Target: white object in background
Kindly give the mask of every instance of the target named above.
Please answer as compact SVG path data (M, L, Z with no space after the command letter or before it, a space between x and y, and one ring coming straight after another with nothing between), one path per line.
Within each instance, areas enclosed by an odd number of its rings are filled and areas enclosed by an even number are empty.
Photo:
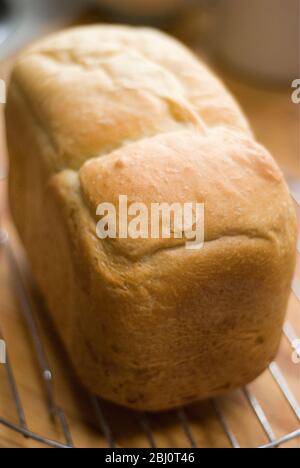
M217 25L213 40L215 50L226 62L241 71L255 77L276 81L290 81L298 77L299 71L299 0L219 0Z
M11 12L6 25L1 25L5 31L5 36L1 39L0 33L0 60L10 55L30 41L51 30L55 24L55 26L63 25L66 21L71 20L77 16L84 6L85 2L82 0L7 0Z
M94 2L99 4L107 6L120 14L139 17L160 16L168 15L174 13L180 9L187 6L189 2L194 0L94 0Z

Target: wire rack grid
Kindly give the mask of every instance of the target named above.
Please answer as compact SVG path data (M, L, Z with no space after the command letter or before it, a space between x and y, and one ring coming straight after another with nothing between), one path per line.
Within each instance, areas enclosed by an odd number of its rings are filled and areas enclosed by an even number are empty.
M10 241L8 232L0 228L0 247L4 250L14 281L15 292L30 335L32 345L36 354L47 400L49 413L52 419L60 425L64 439L64 443L54 440L33 432L29 429L14 372L12 364L9 358L9 349L7 352L5 368L11 394L17 412L18 420L17 425L0 416L0 424L24 437L52 448L74 448L72 435L65 412L56 402L54 395L54 377L45 350L33 310L30 294L23 280L23 276ZM257 448L277 448L283 446L289 442L300 438L300 406L289 385L278 363L274 362L268 367L273 380L296 417L299 424L293 431L277 439L271 424L255 394L247 387L243 388L243 393L250 408L261 428L267 437L268 443ZM91 394L89 397L91 401L99 428L106 441L108 448L117 448L118 444L114 437L113 430L108 422L101 400ZM212 403L215 414L232 448L242 448L236 435L232 430L224 412L220 401L214 399ZM176 418L191 448L200 448L195 439L185 408L178 408L176 412ZM145 413L138 413L133 416L137 417L140 429L144 434L150 448L157 448L155 437L151 428L150 416ZM291 323L286 321L283 332L293 352L300 360L300 353L297 345L299 341L296 333ZM300 286L298 280L295 280L292 290L298 301L300 300ZM296 205L300 206L298 197L291 189ZM0 327L0 339L4 339Z

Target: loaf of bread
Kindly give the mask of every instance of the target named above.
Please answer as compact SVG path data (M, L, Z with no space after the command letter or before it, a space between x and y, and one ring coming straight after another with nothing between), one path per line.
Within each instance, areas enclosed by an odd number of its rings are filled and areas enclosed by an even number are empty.
M255 141L247 122L234 100L215 76L176 40L150 29L112 26L92 26L72 29L53 36L31 47L17 60L10 83L6 111L7 135L10 160L10 198L13 217L28 254L35 278L45 299L52 319L80 379L89 390L103 398L134 409L152 411L163 410L216 396L252 381L270 364L278 350L295 262L296 220L292 202L281 172L268 152ZM186 250L183 239L101 239L96 235L97 207L102 201L117 204L120 194L126 194L130 202L157 203L205 203L205 243L202 249Z

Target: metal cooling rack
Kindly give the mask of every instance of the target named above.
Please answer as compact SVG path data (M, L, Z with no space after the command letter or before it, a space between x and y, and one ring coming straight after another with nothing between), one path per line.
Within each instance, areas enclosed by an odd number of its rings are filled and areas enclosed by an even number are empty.
M8 233L0 229L0 246L5 250L10 269L13 275L15 291L31 338L32 345L36 353L47 399L50 417L59 423L64 437L64 443L53 440L31 431L28 427L17 384L8 352L5 367L11 393L16 409L18 417L18 424L14 424L0 416L0 424L13 431L25 437L53 448L74 448L72 436L65 412L55 401L54 392L54 377L49 364L34 316L31 298L23 280L22 274L10 243ZM299 426L296 430L276 439L274 431L263 409L255 395L246 387L242 390L250 408L257 419L269 442L257 448L278 448L291 441L300 437L300 407L277 363L273 362L269 368L270 374L299 422ZM117 444L112 429L107 421L101 400L94 396L90 395L99 428L106 440L108 448L116 448ZM221 404L217 399L212 402L215 414L232 448L241 448L238 439L231 429L223 410ZM183 430L191 448L198 448L192 429L189 423L187 414L184 408L176 410L176 417ZM151 427L151 421L149 415L145 413L136 413L140 427L147 439L150 448L156 448L156 443ZM297 337L292 325L286 321L283 332L292 349L300 359ZM293 292L300 302L300 284L296 279L293 286ZM0 340L4 338L0 328ZM299 206L299 200L294 196L295 201Z

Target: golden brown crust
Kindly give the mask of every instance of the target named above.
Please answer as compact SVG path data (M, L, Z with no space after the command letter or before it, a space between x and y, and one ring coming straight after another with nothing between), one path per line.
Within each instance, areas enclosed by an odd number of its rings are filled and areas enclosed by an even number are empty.
M35 276L45 297L51 314L76 370L84 384L93 392L107 399L138 409L159 410L214 396L251 381L267 366L277 351L294 267L296 230L295 214L282 174L267 151L255 142L247 123L235 102L216 78L181 45L164 35L151 30L109 26L76 29L56 35L31 48L18 60L13 74L6 111L8 143L11 161L10 194L13 215L29 255ZM116 203L119 195L126 193L130 201L155 202L200 202L205 204L205 245L201 251L187 251L182 240L99 240L96 236L96 206L103 201Z
M50 38L31 48L18 60L12 80L21 88L34 115L50 138L57 152L56 168L68 167L78 169L86 159L105 154L127 143L164 132L206 124L210 126L225 125L234 129L249 132L247 124L236 104L216 78L180 44L164 35L149 29L110 26L77 28Z

